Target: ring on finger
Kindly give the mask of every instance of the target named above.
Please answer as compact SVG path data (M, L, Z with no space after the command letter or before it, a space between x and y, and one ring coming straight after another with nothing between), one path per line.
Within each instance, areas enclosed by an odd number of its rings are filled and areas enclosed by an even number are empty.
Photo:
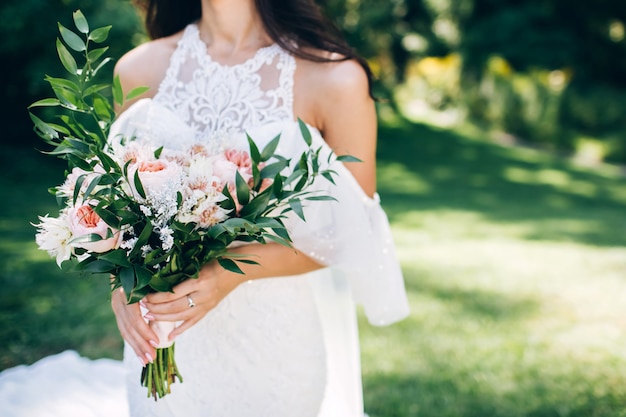
M190 295L187 296L188 306L190 308L195 307L196 304L194 302Z

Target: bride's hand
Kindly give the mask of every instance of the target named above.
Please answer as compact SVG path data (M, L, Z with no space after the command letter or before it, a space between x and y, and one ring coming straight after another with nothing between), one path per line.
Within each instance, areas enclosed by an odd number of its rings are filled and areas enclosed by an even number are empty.
M141 362L145 365L156 357L156 353L155 348L158 337L142 317L139 305L138 303L128 304L123 290L120 288L112 292L111 302L112 308L116 318L118 328L123 338L131 347L135 352Z
M150 311L145 316L148 320L182 322L169 336L169 340L173 340L200 320L242 282L246 280L246 276L229 272L223 268L216 262L211 262L202 268L197 279L189 279L173 288L173 293L163 292L150 294L144 298L145 307Z

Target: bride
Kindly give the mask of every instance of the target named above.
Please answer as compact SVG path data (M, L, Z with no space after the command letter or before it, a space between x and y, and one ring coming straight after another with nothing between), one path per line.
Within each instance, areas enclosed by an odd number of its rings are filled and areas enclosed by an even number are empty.
M261 145L281 133L280 155L296 155L299 131L295 122L298 117L309 125L317 142L338 154L356 155L362 163L337 163L337 184L319 184L339 202L305 206L306 223L292 219L291 227L294 249L275 244L254 244L232 249L260 262L260 266L245 264L245 275L234 274L213 263L204 266L198 278L179 284L172 293L150 294L139 304L126 305L124 293L114 292L111 304L125 345L128 393L131 416L352 417L363 415L358 344L353 300L362 304L371 323L384 326L407 316L408 308L402 278L394 253L387 220L378 203L375 187L376 116L372 96L369 66L351 50L322 17L313 0L147 0L139 3L145 11L147 27L153 40L127 53L115 66L125 91L147 84L150 96L125 106L112 131L145 136L172 146L189 131L194 140L209 142L217 135L249 135ZM176 358L185 382L172 385L172 393L156 402L148 398L139 383L141 368L154 359L158 337L150 324L159 321L180 322L168 338L176 340Z

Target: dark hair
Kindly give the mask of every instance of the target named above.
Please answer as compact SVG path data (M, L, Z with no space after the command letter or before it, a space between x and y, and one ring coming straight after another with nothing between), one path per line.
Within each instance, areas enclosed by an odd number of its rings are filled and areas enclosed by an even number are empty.
M324 16L319 7L313 0L291 0L287 1L269 0L255 0L256 7L259 12L266 31L274 42L295 56L315 62L332 62L350 60L355 60L362 66L368 78L370 95L372 95L372 72L366 61L361 57L347 44L338 28ZM152 39L156 39L174 34L201 17L201 0L178 1L174 0L134 0L135 4L145 13L145 24L149 35ZM317 54L310 48L339 54L340 58L333 59L324 57Z

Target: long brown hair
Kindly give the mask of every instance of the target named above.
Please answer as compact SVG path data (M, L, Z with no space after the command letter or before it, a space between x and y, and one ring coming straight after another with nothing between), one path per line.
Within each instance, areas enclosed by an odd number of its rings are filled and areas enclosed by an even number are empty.
M362 66L368 77L370 95L372 95L372 72L366 61L361 57L347 44L340 31L333 23L324 16L319 7L313 0L255 0L256 7L260 15L266 31L273 41L295 56L304 59L317 62L330 62L350 60L355 60ZM201 16L201 0L134 0L135 4L144 12L146 28L150 37L155 39L171 35L181 30L190 23L198 20ZM314 50L319 50L338 54L341 58L328 58L316 54Z

